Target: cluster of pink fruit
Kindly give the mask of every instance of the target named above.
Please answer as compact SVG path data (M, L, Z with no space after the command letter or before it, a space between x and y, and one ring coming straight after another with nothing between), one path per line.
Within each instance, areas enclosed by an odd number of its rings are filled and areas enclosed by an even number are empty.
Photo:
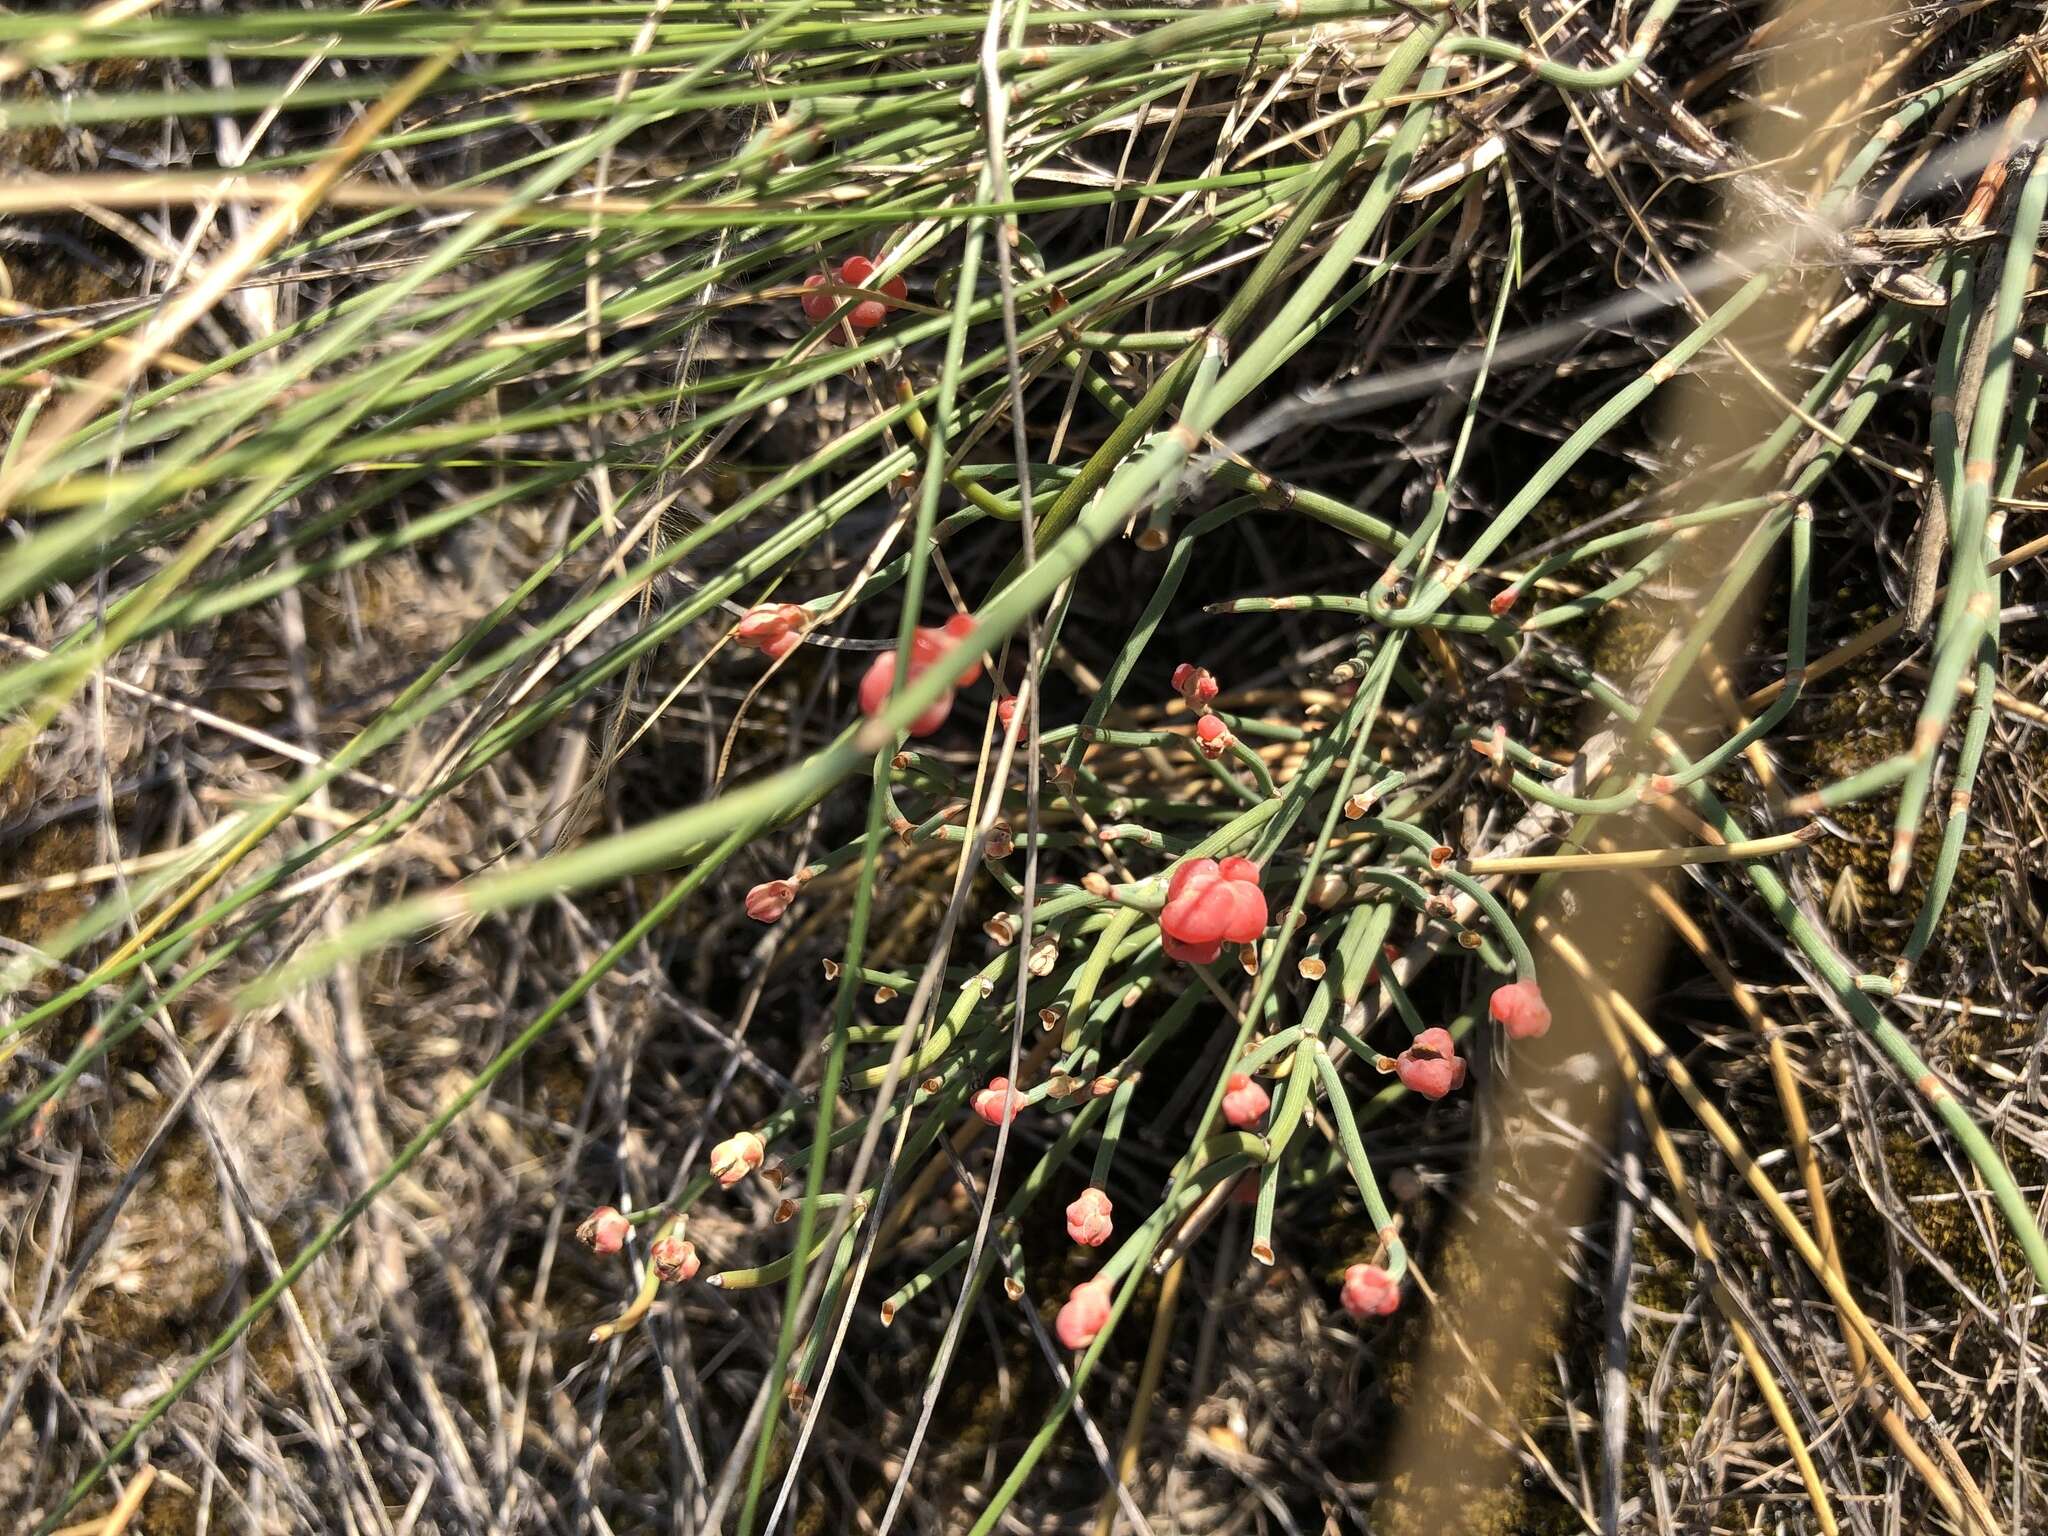
M660 1280L672 1284L684 1283L697 1274L701 1263L694 1244L676 1235L664 1235L649 1247L649 1260ZM630 1219L613 1206L601 1206L577 1228L577 1238L598 1254L610 1255L620 1252L634 1225Z
M1224 719L1212 711L1212 701L1221 693L1218 681L1207 669L1191 662L1183 662L1177 666L1172 676L1172 686L1197 713L1194 735L1197 748L1211 761L1219 760L1236 742Z
M743 615L734 630L734 642L778 659L799 645L810 618L808 610L794 603L760 604ZM936 627L917 627L913 636L910 675L916 679L958 645L974 626L972 614L958 613ZM863 675L858 690L860 708L870 719L881 712L895 682L896 653L892 650L877 655ZM914 737L928 737L944 726L955 699L951 688L911 722L908 733ZM977 654L964 661L953 679L955 688L969 686L982 676L983 659ZM1004 722L1007 726L1016 700L1004 698Z
M1065 1348L1084 1349L1107 1322L1112 1305L1108 1284L1096 1279L1076 1286L1055 1320L1055 1331ZM1091 1185L1065 1208L1066 1231L1076 1244L1092 1248L1105 1244L1114 1232L1114 1206L1107 1192ZM1015 1119L1024 1106L1023 1099L1007 1077L998 1076L970 1099L972 1111L988 1124L998 1126Z
M1466 1068L1447 1029L1433 1028L1422 1031L1396 1061L1396 1070L1405 1086L1425 1097L1438 1100L1463 1084ZM1354 1319L1389 1316L1399 1307L1400 1281L1380 1264L1360 1262L1347 1268L1340 1294L1341 1306ZM1112 1297L1108 1284L1098 1279L1075 1286L1056 1318L1056 1333L1066 1348L1081 1349L1093 1341L1110 1316ZM1490 1014L1513 1039L1526 1039L1546 1032L1551 1014L1535 981L1524 979L1497 988L1489 1003ZM1067 1233L1079 1245L1098 1248L1113 1234L1113 1204L1106 1191L1090 1185L1065 1210ZM1221 1106L1225 1121L1237 1130L1254 1131L1262 1127L1272 1106L1268 1092L1246 1073L1232 1073L1227 1080ZM998 1077L972 1098L974 1111L991 1125L1014 1119L1024 1104L1007 1078Z
M708 1169L721 1187L731 1188L763 1164L766 1154L766 1142L757 1132L742 1131L713 1147ZM677 1234L665 1233L649 1246L649 1262L660 1280L671 1285L687 1282L699 1272L701 1261L694 1244ZM634 1220L609 1204L596 1209L577 1229L577 1238L601 1256L620 1253L633 1228Z
M764 604L747 611L736 627L733 638L740 645L778 659L799 645L810 616L807 609L794 603ZM975 623L972 614L957 613L938 626L916 628L912 640L910 674L915 679L960 645ZM757 922L774 923L785 914L806 878L800 874L797 878L769 880L749 889L744 904L747 915ZM893 650L876 655L861 678L858 690L859 708L871 719L885 707L895 681L896 654ZM952 687L910 723L909 735L926 738L940 729L949 716L956 697ZM978 653L963 660L953 678L954 688L969 686L980 679L985 666ZM997 705L1007 729L1016 708L1016 698L1006 696Z
M1170 877L1159 921L1163 951L1175 960L1200 966L1217 960L1225 943L1251 945L1262 939L1271 918L1258 864L1242 857L1184 859ZM957 667L950 688L910 724L909 734L923 738L939 730L950 715L956 688L972 685L984 670L979 653L957 663L947 659L974 628L973 616L964 613L914 632L909 670L913 679L935 666ZM1411 1091L1432 1101L1462 1088L1468 1069L1448 1029L1433 1027L1420 1031L1397 1057L1377 1059ZM1213 760L1236 743L1226 724L1211 708L1221 686L1207 669L1186 661L1174 670L1172 686L1197 714L1195 744ZM1522 977L1493 991L1488 1013L1512 1040L1529 1039L1547 1032L1552 1015L1534 978ZM1085 1349L1107 1323L1113 1306L1110 1285L1100 1277L1075 1286L1056 1319L1056 1332L1066 1348ZM1340 1292L1341 1305L1355 1319L1389 1315L1399 1308L1400 1279L1376 1262L1349 1265ZM799 643L808 613L793 603L752 609L736 630L738 642L778 657ZM1101 1247L1115 1233L1114 1205L1106 1190L1091 1185L1065 1208L1066 1232L1081 1247ZM1224 1120L1236 1130L1262 1129L1273 1106L1268 1092L1246 1072L1229 1075L1221 1103ZM1025 1096L1005 1077L995 1077L969 1100L973 1113L993 1127L1010 1123L1026 1106ZM747 1131L714 1149L711 1171L727 1187L759 1165L765 1149L759 1136ZM877 654L858 685L859 708L871 719L883 710L895 684L897 654ZM756 886L747 896L747 915L770 923L783 915L800 882L779 879ZM609 1251L623 1241L625 1219L607 1208L584 1227L612 1217L619 1232ZM1004 727L1011 725L1017 700L1006 695L997 702Z
M805 281L801 307L806 317L815 323L832 317L845 301L842 297L825 290L829 279L822 274L814 274ZM865 298L854 304L846 315L846 322L857 331L868 331L885 322L890 305L881 299ZM847 287L865 288L876 269L873 261L863 254L844 258L837 272L837 282ZM879 291L890 299L900 301L907 298L907 285L902 277L891 277L880 285Z
M1409 1090L1431 1100L1441 1099L1464 1085L1468 1064L1457 1055L1455 1040L1447 1029L1433 1026L1418 1033L1407 1048L1389 1062L1383 1061L1383 1071L1389 1067ZM1524 978L1496 988L1489 1000L1489 1014L1512 1040L1539 1037L1549 1029L1552 1015L1535 980Z
M1403 1084L1426 1097L1437 1100L1463 1084L1466 1068L1447 1030L1433 1028L1422 1031L1394 1062ZM1075 1286L1055 1319L1058 1338L1069 1349L1084 1349L1106 1325L1113 1305L1109 1283L1098 1278ZM1497 988L1489 1000L1489 1013L1514 1040L1540 1036L1550 1028L1551 1013L1535 980L1524 978ZM1348 1267L1340 1294L1341 1306L1354 1318L1391 1315L1399 1304L1399 1281L1378 1264L1356 1263ZM1073 1242L1091 1248L1103 1246L1114 1233L1114 1205L1106 1190L1091 1185L1065 1208L1066 1229ZM713 1147L708 1168L721 1187L731 1188L764 1164L767 1143L756 1131L742 1131ZM1221 1106L1226 1123L1248 1132L1262 1127L1272 1106L1268 1092L1246 1073L1232 1073L1227 1080ZM618 1254L631 1232L634 1221L613 1206L602 1206L578 1226L577 1237L598 1254ZM677 1235L662 1235L650 1248L649 1259L660 1280L676 1285L695 1277L701 1264L694 1245ZM1007 1078L998 1076L969 1100L974 1113L991 1126L1013 1121L1025 1106L1024 1097ZM1216 861L1200 860L1216 870L1209 883L1232 884Z

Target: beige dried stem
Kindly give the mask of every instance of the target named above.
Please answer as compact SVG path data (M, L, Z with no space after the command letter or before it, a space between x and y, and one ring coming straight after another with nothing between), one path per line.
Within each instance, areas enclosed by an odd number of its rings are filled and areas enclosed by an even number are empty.
M112 27L141 15L156 6L161 0L107 0L107 2L81 15L72 27L45 34L32 42L0 55L0 86L14 81L45 59L58 56L92 32Z
M220 258L195 273L184 287L172 293L131 346L116 350L45 419L0 474L0 512L14 506L36 474L61 445L105 407L129 390L187 331L218 304L327 197L364 152L474 41L466 34L416 65L388 92L372 105L317 163L279 192L278 198Z
M1500 1138L1472 1178L1478 1192L1513 1185L1526 1197L1515 1220L1482 1198L1459 1240L1484 1259L1465 1270L1483 1276L1484 1296L1448 1286L1440 1299L1446 1321L1425 1344L1387 1470L1411 1529L1462 1529L1473 1491L1512 1485L1519 1383L1534 1380L1563 1312L1567 1284L1556 1257L1593 1213L1601 1187L1599 1161L1555 1138ZM1880 0L1851 0L1788 18L1777 47L1762 60L1745 145L1751 165L1770 167L1780 191L1797 195L1814 183L1862 71L1841 68L1844 50L1897 37L1874 23L1896 9ZM1782 342L1812 309L1832 304L1835 294L1788 283L1763 301L1721 343L1733 365L1711 382L1690 375L1669 390L1665 404L1671 466L1733 460L1768 433L1780 413L1790 367ZM1541 1091L1544 1119L1580 1126L1598 1143L1610 1140L1624 1088L1594 1015L1594 999L1576 975L1546 958L1544 981L1558 1024L1544 1040L1521 1044L1499 1113L1511 1119L1527 1113L1529 1094ZM1631 882L1567 868L1537 895L1536 914L1571 937L1604 995L1647 1013L1669 936L1660 923L1636 921L1642 910ZM1700 726L1725 728L1706 680L1747 648L1758 598L1770 583L1759 580L1733 604L1724 623L1683 677L1657 675L1691 653L1675 630L1647 664L1639 684L1672 690L1662 725L1682 741ZM1711 595L1755 524L1737 519L1705 531L1670 568L1669 589ZM1646 850L1671 846L1668 822L1639 815L1581 819L1564 840L1568 848L1592 847L1597 819L1605 847ZM1733 188L1724 202L1719 244L1727 250L1750 245L1755 232L1743 210L1754 205ZM1616 783L1662 765L1625 752L1610 767ZM1583 132L1604 109L1597 96L1567 99ZM1640 220L1634 232L1670 273L1675 271ZM1560 1070L1575 1058L1601 1063L1594 1072Z

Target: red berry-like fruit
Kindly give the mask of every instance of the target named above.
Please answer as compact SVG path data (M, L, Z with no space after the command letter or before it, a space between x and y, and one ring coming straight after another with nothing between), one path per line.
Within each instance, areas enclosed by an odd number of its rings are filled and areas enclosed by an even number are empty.
M1539 1037L1547 1033L1552 1021L1552 1014L1534 978L1524 978L1497 988L1491 995L1489 1009L1490 1016L1502 1025L1510 1038L1518 1040Z
M657 1240L650 1248L649 1258L660 1281L670 1284L685 1283L696 1275L700 1267L700 1260L693 1243L672 1235Z
M1097 1280L1075 1286L1056 1317L1055 1330L1061 1343L1072 1351L1086 1348L1107 1324L1111 1310L1111 1298L1108 1286Z
M857 330L869 330L881 324L886 318L889 306L883 300L865 299L855 304L847 317L850 324ZM876 266L868 257L854 254L842 262L839 273L840 281L849 286L868 287ZM907 297L907 285L901 277L892 277L882 285L880 291L892 299L900 300Z
M1234 737L1221 717L1213 714L1205 714L1196 721L1195 735L1198 748L1207 759L1218 760L1234 742Z
M915 628L911 648L911 677L916 678L956 649L975 623L971 614L955 614L941 626ZM881 711L890 692L895 673L895 652L878 654L864 675L859 690L860 708L870 719ZM918 737L932 735L943 725L950 712L954 696L950 690L911 723L909 734ZM954 678L954 687L968 686L979 680L983 671L983 659L977 653L962 661Z
M949 651L961 645L974 628L975 620L973 614L957 613L946 619L940 629L943 651ZM966 659L956 677L956 686L970 686L981 678L984 658L977 652Z
M1221 861L1202 859L1185 861L1173 875L1160 921L1169 955L1202 963L1215 958L1220 942L1254 943L1262 936L1268 921L1267 902L1259 883L1259 868L1249 860L1234 858Z
M1399 1283L1377 1264L1355 1263L1345 1273L1340 1299L1346 1314L1359 1321L1374 1316L1385 1317L1398 1310L1400 1298Z
M1013 1121L1023 1108L1022 1097L1012 1087L1009 1078L999 1076L991 1079L989 1086L975 1093L970 1102L974 1113L990 1125L1000 1125L1006 1121Z
M1468 1064L1456 1054L1455 1043L1448 1031L1437 1026L1418 1033L1409 1047L1396 1058L1396 1071L1400 1081L1412 1091L1432 1100L1440 1099L1463 1085Z
M1206 669L1192 662L1183 662L1176 667L1171 680L1172 686L1192 707L1201 708L1218 696L1221 688L1215 677Z
M889 697L895 674L896 655L892 651L876 655L863 676L858 692L861 711L871 719L881 713ZM920 738L932 735L944 725L953 703L953 692L949 690L909 724L909 735ZM913 676L921 669L913 662Z
M821 322L830 317L838 307L840 301L834 294L819 291L829 281L823 274L814 274L805 280L804 287L807 291L801 297L801 307L806 317L814 323Z
M1270 1107L1270 1097L1263 1087L1245 1073L1233 1073L1226 1080L1226 1090L1222 1100L1222 1110L1227 1123L1237 1130L1251 1130L1261 1125Z
M800 605L783 603L756 607L741 618L734 632L735 642L745 648L759 650L773 657L780 657L801 643L802 631L809 615Z
M630 1221L614 1207L608 1205L597 1208L577 1229L577 1238L597 1253L605 1255L616 1254L621 1250L632 1229Z
M1113 1205L1106 1192L1090 1186L1066 1208L1066 1225L1069 1236L1077 1244L1088 1247L1100 1247L1113 1234Z

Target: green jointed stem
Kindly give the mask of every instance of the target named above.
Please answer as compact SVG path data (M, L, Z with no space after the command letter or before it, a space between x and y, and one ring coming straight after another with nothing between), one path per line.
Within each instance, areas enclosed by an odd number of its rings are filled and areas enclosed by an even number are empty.
M798 1253L803 1253L806 1265L823 1252L828 1237L805 1243L804 1234L800 1234L798 1247L765 1264L749 1268L726 1270L706 1277L705 1283L720 1289L739 1290L760 1288L785 1280L799 1279ZM799 1208L814 1218L818 1206L807 1204ZM841 1245L849 1243L856 1234L852 1228L841 1237ZM794 1303L785 1315L794 1315Z
M1972 701L1953 776L1948 817L1926 894L1891 979L1896 987L1902 986L1935 934L1950 894L1967 838L1972 794L1995 714L1998 685L2000 577L1986 565L1992 612L1979 643ZM2004 463L1996 490L2001 499L2011 495L2027 461L2030 432L2040 400L2039 387L2025 388L2012 414ZM1998 556L2003 513L1994 514L1984 540L1987 563Z
M1443 846L1421 829L1403 821L1367 816L1355 823L1359 830L1381 834L1408 845L1422 856L1423 861L1435 869L1436 876L1468 895L1486 916L1512 954L1520 977L1531 978L1536 974L1533 956L1503 905L1483 884L1448 864L1436 865L1437 855Z
M1385 1270L1397 1281L1407 1270L1407 1252L1378 1187L1341 1076L1325 1048L1318 1042L1308 1047L1316 1073L1320 1075L1337 1129L1339 1145L1377 1231L1389 1251Z
M1676 8L1677 0L1655 0L1646 10L1634 40L1621 58L1607 66L1577 67L1559 63L1531 49L1493 38L1457 36L1443 43L1441 52L1495 59L1520 65L1545 82L1574 90L1601 90L1624 84L1638 72L1666 21Z
M1964 675L1989 637L1995 654L1999 586L1988 570L1987 536L1994 480L2013 392L2014 354L2048 200L2048 156L2037 153L2019 197L1992 313L1981 322L1990 326L1990 347L1963 455L1961 493L1954 517L1948 595L1942 609L1926 694L1914 728L1911 768L1903 780L1888 877L1892 891L1901 889L1909 872L1919 821L1931 785L1938 745L1946 733Z
M1390 203L1399 176L1390 179L1388 168L1399 164L1405 170L1405 157L1391 147L1386 163L1363 202L1282 311L1219 379L1213 392L1216 413L1234 403L1274 366L1276 356L1298 332L1301 323L1335 284ZM1072 1395L1078 1392L1132 1294L1128 1286L1114 1301L1111 1323L1082 1356L1064 1398L1031 1441L969 1536L985 1536L1052 1440ZM1244 1165L1235 1155L1205 1165L1184 1163L1176 1172L1174 1191L1111 1263L1116 1266L1142 1240L1147 1255L1164 1234L1165 1225L1204 1186ZM1417 30L1394 51L1372 87L1375 97L1390 95L1402 88L1438 35L1437 28ZM1158 448L1110 480L1095 504L1080 515L1084 520L1107 503L1122 510L1125 503L1117 496L1119 484L1133 468L1140 483L1159 471L1185 462L1188 444L1168 439L1165 455ZM1276 979L1279 944L1262 964L1260 981L1230 1054L1239 1052ZM1288 798L1263 802L1266 807L1295 806L1292 815L1299 816L1320 777L1305 770L1291 784ZM1293 908L1299 912L1315 863L1329 839L1339 808L1335 804ZM1362 687L1345 723L1377 713L1376 701L1359 710L1368 690ZM1214 1085L1200 1125L1213 1125L1223 1084ZM1427 113L1412 107L1402 133L1427 121ZM1182 421L1187 434L1199 434L1214 423L1209 421ZM1347 785L1358 766L1359 753L1348 761L1343 782ZM1431 87L1440 75L1425 75L1425 89ZM1275 252L1285 255L1285 247L1276 243Z
M1847 444L1851 444L1888 388L1911 335L1910 322L1894 321L1863 355L1871 364L1835 425L1833 438L1820 438L1771 513L1752 530L1709 601L1669 659L1640 707L1635 735L1653 727L1767 557L1777 538L1789 528L1787 651L1784 687L1764 712L1678 774L1658 776L1654 789L1667 793L1712 776L1749 745L1766 737L1797 705L1803 689L1811 598L1812 513L1805 500L1824 481ZM1560 793L1518 772L1510 780L1529 799L1583 816L1626 811L1651 787L1651 776L1638 773L1617 791L1603 795L1577 796ZM1530 766L1536 761L1509 743L1510 754Z
M1091 1167L1089 1181L1091 1187L1107 1190L1124 1126L1139 1081L1134 1075L1122 1079L1110 1096L1103 1129ZM1195 1000L1200 995L1191 988L1183 997Z
M1909 1038L1879 1012L1857 984L1857 976L1825 934L1813 924L1767 860L1747 860L1738 866L1777 921L1832 988L1840 1005L1873 1040L1948 1127L1991 1192L2009 1228L2020 1245L2038 1284L2048 1290L2048 1245L2028 1203L1996 1147L1940 1079L1928 1067ZM1704 783L1689 788L1705 820L1725 839L1734 842L1750 835ZM1574 670L1575 677L1601 705L1626 719L1634 707L1591 675ZM1680 752L1665 748L1676 770L1690 765Z
M1699 326L1662 355L1657 362L1592 413L1514 495L1451 567L1454 573L1470 573L1486 563L1525 518L1543 502L1585 454L1607 439L1616 427L1699 352L1730 327L1770 291L1776 276L1767 272L1747 282ZM1447 583L1440 574L1432 577L1398 613L1403 624L1420 623L1444 603L1465 578L1460 574L1458 580Z

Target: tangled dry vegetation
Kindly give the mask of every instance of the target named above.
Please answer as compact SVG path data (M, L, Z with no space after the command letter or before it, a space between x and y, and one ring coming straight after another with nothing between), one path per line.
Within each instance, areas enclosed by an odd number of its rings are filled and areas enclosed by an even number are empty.
M2043 1244L2044 777L2040 231L2048 193L2037 11L1985 3L1456 7L1317 0L1195 8L583 2L321 10L135 4L0 17L0 1438L0 1512L27 1532L1162 1531L2030 1531L2044 1522L2048 1410L2031 1339ZM1161 947L1159 875L1222 854L1254 859L1267 935L1196 965ZM989 671L908 742L945 678L861 689L877 658L952 614ZM1514 1041L1486 1014L1507 976L1540 977L1556 1026ZM1392 1061L1422 1026L1448 1026L1464 1066L1449 1093ZM1112 1324L1068 1350L1070 1290L1114 1274ZM1115 1236L1079 1246L1060 1215L1088 1187L1113 1201ZM1249 1052L1273 1118L1215 1120ZM1030 1100L999 1132L971 1106L1002 1075ZM574 1241L594 1207L626 1212L616 1255ZM1390 1317L1359 1303L1357 1265L1400 1288Z

